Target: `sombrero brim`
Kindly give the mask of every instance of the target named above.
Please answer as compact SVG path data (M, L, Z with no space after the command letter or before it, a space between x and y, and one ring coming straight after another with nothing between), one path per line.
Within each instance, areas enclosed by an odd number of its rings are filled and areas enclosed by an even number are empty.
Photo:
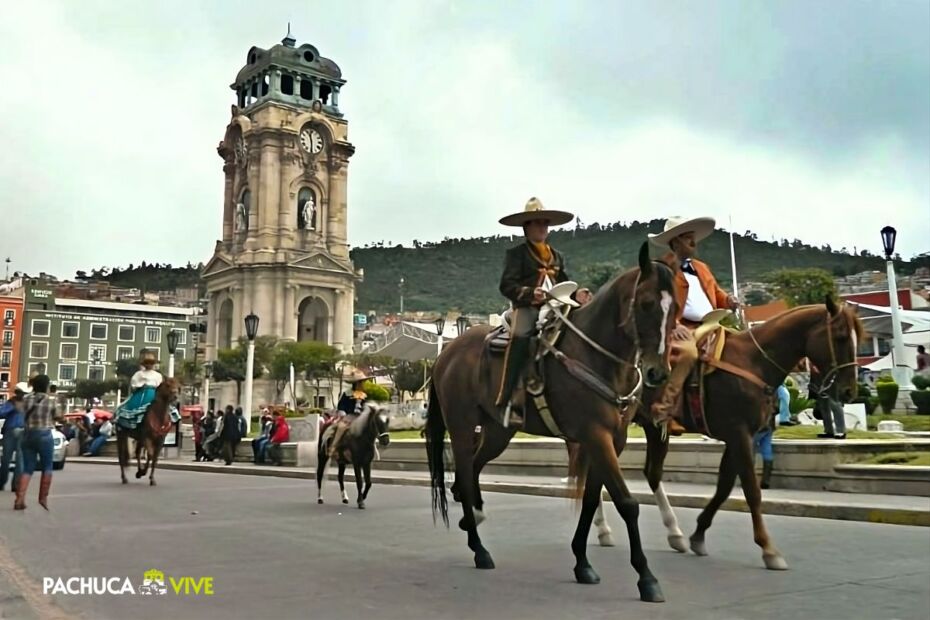
M580 305L570 297L578 288L578 284L572 281L565 281L555 285L548 291L548 295L552 298L563 304L573 307L579 307Z
M670 244L671 240L683 234L693 232L695 236L695 241L699 241L711 235L715 228L716 223L714 218L704 217L689 220L661 233L648 235L649 240L655 244L666 246Z
M523 226L526 222L536 220L548 220L550 226L558 226L569 222L574 218L573 214L567 212L555 210L538 210L536 211L523 211L506 216L500 219L499 223L506 226Z
M373 376L360 376L356 377L347 377L342 380L346 383L352 384L373 379Z

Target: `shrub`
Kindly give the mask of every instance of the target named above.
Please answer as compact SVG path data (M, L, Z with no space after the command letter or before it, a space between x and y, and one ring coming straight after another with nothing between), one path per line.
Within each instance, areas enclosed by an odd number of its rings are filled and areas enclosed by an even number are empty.
M370 381L363 384L363 389L369 399L375 402L382 402L389 401L391 397L390 391L387 389Z
M795 415L806 409L814 407L815 401L802 396L796 387L788 387L790 399L789 400L789 410L791 414Z
M918 374L913 376L912 383L916 389L920 390L925 390L930 388L930 377Z
M930 390L925 389L921 390L917 390L911 391L910 396L912 401L917 408L917 414L922 415L930 415Z
M899 386L891 376L883 375L876 381L876 389L880 405L884 414L892 414L899 390Z

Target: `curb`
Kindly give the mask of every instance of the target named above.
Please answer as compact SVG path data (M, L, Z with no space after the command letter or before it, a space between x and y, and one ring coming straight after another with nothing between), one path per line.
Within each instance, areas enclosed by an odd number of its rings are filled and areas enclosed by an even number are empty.
M775 500L762 498L762 514L913 526L930 527L930 511L904 508L888 508L875 505L856 505L798 501L779 499ZM288 468L214 465L210 463L195 464L182 462L159 461L158 468L168 470L241 475L249 475L316 480L316 470ZM505 493L558 498L569 498L572 492L566 486L541 484L485 481L481 485L485 492ZM372 471L372 482L381 484L428 487L430 483L427 478L400 476ZM701 495L667 492L668 500L675 507L703 509L710 497ZM744 499L730 497L722 504L721 510L749 513L748 507ZM656 505L655 497L651 493L635 491L631 494L641 505ZM119 465L117 460L105 458L83 458L69 462L79 463ZM354 475L347 471L345 480L354 482ZM335 473L329 473L327 479L335 479Z

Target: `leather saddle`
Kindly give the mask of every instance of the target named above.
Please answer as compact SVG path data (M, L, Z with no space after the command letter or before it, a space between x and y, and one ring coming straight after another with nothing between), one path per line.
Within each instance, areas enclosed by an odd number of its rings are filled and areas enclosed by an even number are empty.
M704 378L718 369L707 361L721 360L729 329L720 323L731 314L715 312L708 316L694 332L699 358L685 384L681 405L681 422L687 430L712 436L706 422L704 406Z

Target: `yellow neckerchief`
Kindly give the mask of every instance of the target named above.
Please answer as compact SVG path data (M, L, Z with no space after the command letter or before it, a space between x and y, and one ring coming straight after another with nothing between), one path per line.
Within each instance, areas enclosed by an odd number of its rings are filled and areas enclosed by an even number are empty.
M535 261L541 265L538 269L538 279L537 286L542 284L547 275L553 281L559 268L554 263L555 256L550 246L546 242L537 243L527 240L531 256Z

